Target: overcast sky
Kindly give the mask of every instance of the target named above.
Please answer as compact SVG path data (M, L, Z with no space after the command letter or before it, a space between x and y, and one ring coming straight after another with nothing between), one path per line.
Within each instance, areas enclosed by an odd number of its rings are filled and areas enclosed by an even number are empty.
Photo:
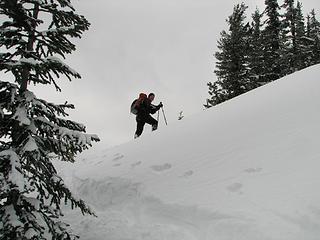
M210 0L74 0L73 4L79 13L85 15L92 25L89 31L85 33L82 39L77 41L77 52L67 57L67 63L82 74L82 79L71 82L61 81L62 93L56 93L53 88L36 90L37 93L54 102L60 103L66 100L75 104L76 110L71 111L71 118L86 125L88 133L97 133L102 139L101 147L106 148L132 140L136 125L134 115L130 115L129 108L132 100L136 98L140 92L154 92L156 95L155 104L162 100L169 124L176 122L180 111L187 117L203 110L203 105L208 96L206 83L215 79L213 72L215 61L213 55L215 51L220 32L226 28L225 20L232 12L234 4L241 2L232 0L220 1ZM302 0L304 12L308 12L313 8L320 13L320 0ZM264 1L250 0L244 2L250 7L246 14L249 18L257 5L263 11ZM149 134L152 130L146 125L144 134ZM165 127L161 117L159 129Z

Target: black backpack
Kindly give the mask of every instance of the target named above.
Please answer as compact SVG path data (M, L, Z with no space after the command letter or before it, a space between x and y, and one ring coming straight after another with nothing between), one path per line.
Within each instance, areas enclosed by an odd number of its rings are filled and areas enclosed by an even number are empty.
M131 105L130 112L135 115L137 115L138 111L136 104L136 103L138 99L135 99L132 103Z
M135 115L139 114L138 113L138 110L139 106L137 106L137 101L139 100L141 101L138 105L140 105L144 98L145 100L147 97L148 96L144 93L140 93L139 96L139 98L134 100L131 105L130 110L131 113Z

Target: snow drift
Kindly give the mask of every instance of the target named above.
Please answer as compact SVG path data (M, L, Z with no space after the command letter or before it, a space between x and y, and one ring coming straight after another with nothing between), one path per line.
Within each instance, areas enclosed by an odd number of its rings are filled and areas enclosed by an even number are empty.
M319 172L320 162L320 82L318 78L320 70L319 64L264 86L193 116L151 133L147 128L141 138L117 147L85 156L80 156L81 160L73 166L59 166L62 174L75 193L84 199L95 211L99 218L86 217L81 219L78 212L66 211L66 218L82 239L99 240L105 239L112 240L182 240L236 239L241 240L289 240L317 240L320 235L320 176Z

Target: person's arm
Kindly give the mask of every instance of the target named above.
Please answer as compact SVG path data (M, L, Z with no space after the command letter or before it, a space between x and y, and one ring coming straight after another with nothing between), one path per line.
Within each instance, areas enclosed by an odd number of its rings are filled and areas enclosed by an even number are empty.
M156 106L156 105L151 104L150 107L150 113L153 114L157 112L159 110L161 110L159 109L163 106L161 102L160 103L160 104Z
M158 107L152 104L150 104L150 113L152 114L154 114L160 109L156 108Z

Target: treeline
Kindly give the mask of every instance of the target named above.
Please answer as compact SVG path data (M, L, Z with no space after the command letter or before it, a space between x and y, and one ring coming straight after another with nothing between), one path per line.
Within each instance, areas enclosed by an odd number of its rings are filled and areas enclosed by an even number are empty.
M277 0L265 0L265 10L261 13L258 8L253 14L250 22L246 22L246 11L248 7L244 3L235 5L232 15L228 16L227 22L229 27L228 31L222 31L221 36L218 42L218 51L214 54L217 60L215 73L217 76L217 81L208 83L210 97L204 106L208 108L272 81L299 70L315 64L320 63L320 23L317 19L315 10L313 10L304 18L301 2L292 0L285 0L281 6Z

